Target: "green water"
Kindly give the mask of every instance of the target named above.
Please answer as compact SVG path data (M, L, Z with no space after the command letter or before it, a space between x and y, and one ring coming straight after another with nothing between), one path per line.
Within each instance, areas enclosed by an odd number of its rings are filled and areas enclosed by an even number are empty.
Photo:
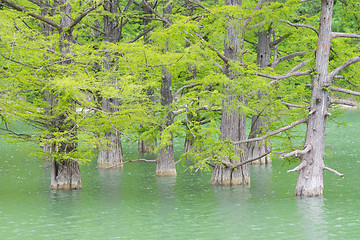
M218 187L209 185L211 173L207 172L193 174L182 171L182 166L178 167L178 178L155 178L155 165L151 163L130 163L124 169L98 170L95 162L81 167L82 175L83 189L79 191L49 191L50 170L43 161L33 159L24 149L25 144L13 145L0 140L0 239L181 239L360 239L360 191L359 187L360 153L359 145L360 127L360 113L353 111L340 118L348 121L349 126L337 128L330 120L327 135L327 149L326 164L344 174L346 178L342 179L329 172L325 172L325 193L323 198L302 199L293 197L297 177L297 173L286 173L286 170L293 168L295 164L280 169L281 161L275 159L272 167L262 166L251 166L251 187ZM131 159L138 157L135 152L136 146L126 147L126 158Z

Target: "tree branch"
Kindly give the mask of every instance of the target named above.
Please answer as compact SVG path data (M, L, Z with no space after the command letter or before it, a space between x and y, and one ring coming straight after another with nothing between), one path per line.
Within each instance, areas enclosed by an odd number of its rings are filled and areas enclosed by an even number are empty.
M286 107L291 108L300 108L305 107L303 105L289 104L291 103L282 102L282 105L283 103Z
M351 38L360 38L360 34L350 33L333 32L332 32L331 35L331 39L338 38L336 37Z
M308 152L312 150L312 146L309 144L307 144L305 148L306 149L300 150L296 150L289 153L280 155L279 158L284 159L282 158L287 158L293 156L298 157L299 155L303 155Z
M328 89L334 91L341 92L357 96L360 96L360 92L357 92L350 90L337 87L332 86Z
M270 66L271 68L275 68L279 63L284 61L287 60L288 60L297 56L300 56L305 54L306 52L304 51L302 52L296 52L283 57L278 58L272 62Z
M44 17L40 15L35 14L31 12L27 9L11 1L7 0L0 0L0 2L10 7L11 8L20 12L26 13L30 16L43 22L48 24L57 29L61 29L60 25L51 20Z
M239 163L234 165L234 168L236 168L246 164L257 160L262 158L271 153L271 151L267 152L262 155L246 161L242 162Z
M6 59L15 63L17 63L21 65L36 69L38 69L38 67L34 66L24 63L17 61L7 57L1 53L0 52L0 56L1 56Z
M289 21L285 20L281 20L281 22L287 23L289 25L297 28L301 27L310 29L314 31L315 31L316 34L319 35L319 33L317 29L316 28L309 25L303 24L298 24L292 23Z
M332 169L328 167L324 166L323 169L326 170L327 170L337 175L342 178L344 178L344 174L342 174L333 169Z
M273 47L280 43L282 41L287 38L292 34L289 33L285 35L274 41L270 43L270 46Z
M291 170L286 171L289 172L287 173L298 171L305 167L307 164L307 162L306 161L302 161L298 166Z
M199 83L192 83L194 84L190 84L183 86L176 91L173 95L173 99L174 98L184 89L187 88L191 88L196 86L203 85Z
M189 2L200 7L201 8L205 10L209 13L211 13L211 12L207 7L202 4L201 4L199 0L193 0L195 1L191 0L188 0Z
M126 164L126 163L135 162L141 161L146 162L157 162L157 160L152 160L142 159L138 159L136 160L131 160L121 163L108 167L104 168L107 169L113 168L115 167Z
M67 30L71 30L74 27L88 14L94 10L98 8L97 7L101 6L104 2L104 1L98 4L96 3L91 7L86 10L82 13L74 20L73 21L67 28L69 29Z
M345 105L353 107L357 107L358 105L359 104L350 100L340 99L333 99L335 100L331 100L331 104L336 104Z
M196 33L194 34L207 44L210 48L211 49L216 52L217 56L218 55L227 65L229 61L230 61L232 60L226 57L226 56L221 53L220 52L219 50L214 47L209 43L203 39L203 38L200 34Z
M305 123L308 121L307 117L294 122L287 126L283 127L271 132L264 135L260 137L248 139L240 141L233 142L233 144L238 144L252 142L257 141L261 141L269 137L292 128L300 124Z
M139 39L143 36L145 35L154 29L156 27L151 27L153 28L149 28L147 29L137 36L132 40L127 43L133 43Z
M360 60L360 55L355 57L354 57L350 59L337 68L333 70L333 71L328 74L326 81L329 83L331 82L333 78L346 68L355 63L359 62Z

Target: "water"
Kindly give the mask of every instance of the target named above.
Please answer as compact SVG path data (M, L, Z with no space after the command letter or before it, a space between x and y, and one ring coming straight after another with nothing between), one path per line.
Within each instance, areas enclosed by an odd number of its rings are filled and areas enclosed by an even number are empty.
M349 126L337 128L335 122L329 122L327 134L327 146L326 165L345 174L344 180L329 172L325 172L325 197L304 199L293 197L297 177L297 173L286 173L287 169L292 169L296 164L281 166L281 160L274 160L272 167L262 166L251 166L251 187L216 187L209 184L211 173L207 172L193 174L178 167L178 178L155 178L155 165L151 163L130 163L123 169L97 170L95 162L81 166L83 187L81 191L49 191L50 170L47 164L28 155L24 150L24 144L8 144L1 140L0 145L0 239L182 239L360 239L360 191L359 186L360 152L358 141L360 134L360 113L353 111L340 118L349 121ZM136 146L126 147L126 158L136 158Z

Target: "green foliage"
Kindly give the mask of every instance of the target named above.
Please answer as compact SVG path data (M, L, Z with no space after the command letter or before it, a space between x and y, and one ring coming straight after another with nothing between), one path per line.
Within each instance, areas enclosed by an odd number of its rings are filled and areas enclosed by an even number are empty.
M288 25L285 21L317 27L319 18L319 1L307 1L300 4L298 0L278 1L264 5L259 10L253 10L258 1L244 0L242 6L225 6L221 1L201 1L207 9L179 1L171 1L174 7L169 20L173 23L164 29L161 6L155 1L148 1L158 14L145 15L141 6L131 5L129 10L113 14L100 7L88 14L71 31L74 40L66 57L61 51L61 37L64 31L51 30L47 35L42 31L43 23L26 14L5 7L0 13L0 53L5 56L0 56L0 104L1 128L7 122L21 120L35 127L30 140L42 145L47 144L60 147L67 143L81 142L77 151L66 152L56 151L51 156L58 159L68 158L86 161L91 157L92 150L105 142L100 136L111 131L122 132L124 138L154 142L156 138L160 139L157 150L171 143L171 138L189 136L194 142L193 150L181 157L193 160L193 168L204 167L208 161L218 162L224 155L237 160L240 149L234 148L230 141L221 141L219 126L224 101L229 95L242 96L242 101L231 101L227 107L249 118L260 113L269 120L271 130L284 126L301 117L306 116L310 97L311 76L299 76L287 78L272 84L270 79L260 77L259 73L275 76L282 76L303 61L311 60L302 70L313 69L317 42L317 34L308 28L298 28ZM257 50L258 32L271 31L273 42L284 36L284 40L272 48L271 62L295 52L307 52L270 68L260 69L257 65ZM351 0L348 6L336 2L334 16L334 30L348 32L359 28L359 2ZM358 55L359 47L357 40L337 39L333 42L330 66L331 71L350 57ZM219 57L223 54L228 24L233 24L240 39L244 38L236 61L225 62ZM170 106L160 106L160 92L163 66L171 71L173 93L185 86L195 84L180 91ZM342 72L343 78L335 80L336 85L355 89L359 84L359 72L355 64ZM117 43L104 42L104 16L118 21L117 27L121 29L121 37ZM301 134L294 129L273 137L280 140L282 149L294 149L301 143L292 143L288 138ZM71 1L72 9L71 18L74 19L90 7L93 2ZM46 14L46 18L60 24L61 16L58 5L52 14ZM40 7L28 1L19 1L22 5L37 14L41 13ZM120 104L110 103L112 111L102 108L102 99L116 100ZM176 115L174 123L166 127L166 117L170 111ZM154 30L134 42L130 42L150 27ZM283 103L297 104L304 107L289 110ZM230 79L224 71L225 66L237 76ZM120 0L119 9L123 9L128 2ZM154 19L145 26L144 20ZM224 86L230 87L231 91L225 91Z

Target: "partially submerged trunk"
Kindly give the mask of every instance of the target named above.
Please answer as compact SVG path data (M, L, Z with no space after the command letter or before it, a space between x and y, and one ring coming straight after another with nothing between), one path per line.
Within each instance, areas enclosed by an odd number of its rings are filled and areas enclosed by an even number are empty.
M105 138L103 142L99 148L99 153L97 161L97 168L106 168L116 166L116 168L122 168L123 166L122 161L123 163L123 158L121 140L121 135L111 128L110 131L100 136ZM102 109L111 113L117 111L117 109L115 106L119 105L118 99L102 99Z
M231 102L235 98L231 98L223 105L224 109L222 112L222 116L220 128L223 140L240 141L246 139L246 117L239 115L238 111L229 110L227 103ZM215 165L210 183L214 185L250 185L250 177L249 168L247 164L241 166L236 168L219 163ZM235 146L238 159L232 159L226 156L223 160L230 163L234 164L248 160L247 159L247 153L246 144L237 144Z
M271 147L269 141L265 140L261 140L263 141L249 142L248 145L248 159L254 159L263 155L271 151ZM263 132L266 132L268 128L268 124L266 122L263 118L257 116L253 116L252 119L251 131L250 132L249 139L254 138L261 136ZM258 160L253 161L252 164L271 164L270 154L268 154Z
M161 149L159 155L157 159L156 170L156 176L177 176L174 159L173 139L172 135L167 146ZM170 126L173 122L173 115L170 110L170 106L173 100L172 89L172 78L170 70L164 66L162 69L162 77L160 93L161 93L161 104L168 112L166 118L166 122L165 127ZM172 3L169 1L163 1L164 6L163 10L164 16L169 23L170 21L169 17L172 13ZM162 133L165 129L161 127L160 132ZM168 27L166 22L163 27ZM162 141L162 139L159 140Z
M244 140L246 137L246 116L242 115L237 110L231 110L231 105L234 101L238 101L241 104L242 97L237 95L231 88L231 85L224 85L224 92L227 96L222 105L222 115L220 129L222 139L236 141ZM250 177L248 165L245 165L235 168L228 164L216 163L214 167L212 177L210 183L214 185L246 185L250 184ZM225 40L224 55L229 59L233 61L238 60L238 55L240 52L240 41L237 32L237 26L235 26L235 21L229 21L226 28L227 34L227 39ZM232 159L226 155L222 161L229 163L234 164L248 160L247 159L247 149L246 144L237 144L235 147L238 158ZM232 71L227 63L225 63L224 70L224 74L233 81L236 81L237 73ZM241 0L225 0L225 5L241 5Z
M315 67L316 73L312 78L312 90L310 106L310 111L307 129L306 133L305 146L311 146L311 150L304 154L300 155L300 159L302 167L299 171L297 184L295 192L295 196L307 196L305 197L319 196L323 194L323 181L324 159L325 136L326 122L328 114L328 108L330 104L329 93L326 87L330 82L327 82L329 57L331 40L331 24L334 0L322 0L318 45L317 47Z
M172 136L167 146L161 149L158 158L157 157L156 174L158 176L177 176L174 160L174 152L173 141ZM172 79L170 74L167 68L163 66L162 72L161 95L161 103L166 109L168 111L173 99L172 94ZM165 127L170 126L173 122L173 115L169 111L166 117L166 122ZM162 127L161 132L165 131Z
M270 29L258 33L257 56L257 65L261 68L266 68L270 63L271 52L270 39L271 33L270 35ZM248 154L249 152L248 158L253 159L263 155L271 150L270 142L265 140L261 141L255 142L248 142ZM269 127L266 120L261 116L256 115L252 117L251 131L250 132L249 138L255 138L261 135L262 133L267 131ZM257 160L252 162L252 164L271 164L270 154L269 154ZM259 97L261 99L261 92Z
M51 182L50 189L81 189L81 181L79 164L76 160L68 159L52 159ZM61 155L66 155L71 152L77 151L77 140L76 133L77 135L76 127L72 120L70 120L63 114L55 116L54 126L61 132L71 131L65 135L65 142L58 143L52 147L52 151L60 154ZM67 0L60 0L59 2L60 6L61 18L60 24L62 28L59 32L60 36L60 50L63 58L65 58L70 51L70 45L73 40L72 33L72 29L65 31L62 30L71 24L72 20L68 17L71 15L71 3Z
M81 181L80 170L78 162L71 160L67 160L55 161L56 160L52 161L51 179L51 183L50 188L54 190L74 190L81 189L82 186Z
M119 168L123 167L122 162L123 162L123 158L121 142L121 135L112 128L109 132L105 133L105 144L100 145L99 152L97 168L106 168L110 167L115 166ZM117 26L119 21L118 17L106 15L104 18L104 40L111 43L115 43L119 41L120 36L120 32ZM119 110L115 107L120 105L118 99L107 99L105 97L102 101L102 109L110 113L113 113ZM118 14L118 0L107 0L104 4L104 9L110 13L114 14ZM105 70L109 70L115 66L112 63L110 55L109 59L105 60L103 65ZM117 78L109 80L116 82Z
M105 134L105 142L106 143L101 146L98 158L97 165L98 168L122 168L124 164L118 164L123 162L122 146L119 134L115 132L110 132Z

